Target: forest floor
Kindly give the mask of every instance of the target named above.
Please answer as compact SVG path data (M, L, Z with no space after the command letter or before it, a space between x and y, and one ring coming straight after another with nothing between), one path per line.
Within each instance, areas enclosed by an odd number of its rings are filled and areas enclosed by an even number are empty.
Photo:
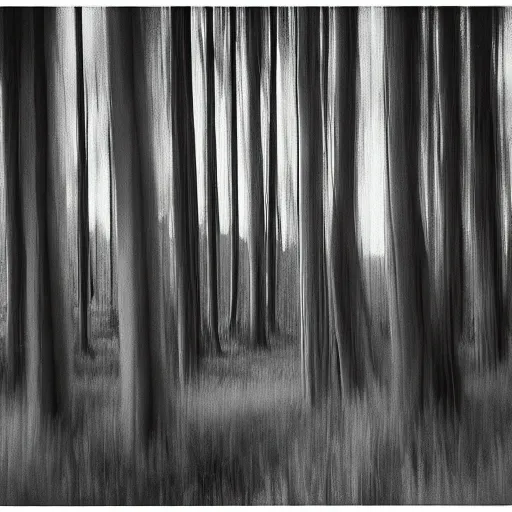
M271 340L271 350L255 352L241 345L230 345L223 356L206 358L199 378L178 405L168 432L156 436L143 460L127 461L121 456L118 417L118 342L105 331L94 340L95 360L77 353L75 368L76 415L71 433L53 424L33 449L28 448L22 402L0 394L0 504L26 505L63 504L99 505L104 504L345 504L430 503L455 504L512 503L512 365L501 367L495 376L481 376L465 369L465 386L460 425L456 431L430 416L416 433L417 457L403 456L394 441L388 396L381 391L350 405L323 405L312 411L303 405L301 393L300 350L296 340L282 335Z

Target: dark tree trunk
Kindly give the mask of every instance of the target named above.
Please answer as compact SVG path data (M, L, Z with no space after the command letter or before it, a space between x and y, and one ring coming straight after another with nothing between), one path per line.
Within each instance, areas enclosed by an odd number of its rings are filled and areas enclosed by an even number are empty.
M172 35L171 104L172 134L174 145L172 171L174 197L173 198L175 229L177 291L178 295L177 310L179 367L180 382L183 387L187 379L196 373L198 364L200 327L199 306L199 235L197 201L197 184L193 109L191 50L191 17L190 8L173 8L171 12Z
M78 224L79 238L78 242L79 296L79 339L81 350L87 354L92 353L89 337L89 320L88 316L89 296L89 288L88 283L90 266L89 255L89 222L88 199L88 160L86 146L85 96L83 59L82 12L82 7L75 7L75 16L76 57L77 73L77 117L78 139L77 151L78 163Z
M26 251L26 297L24 331L27 342L27 384L28 424L32 439L36 439L43 418L59 415L68 422L72 413L70 380L71 362L69 342L72 336L70 298L66 292L68 277L66 238L67 234L66 223L65 188L61 172L57 165L59 137L59 121L55 115L56 92L55 77L57 73L56 44L56 14L54 9L33 8L22 11L21 104L25 106L20 113L20 167L22 171L23 227Z
M320 179L323 160L321 139L322 133L322 101L320 77L320 9L311 8L297 10L297 30L298 125L299 167L298 186L299 216L299 260L300 312L301 324L300 328L302 371L305 397L308 403L315 404L325 392L325 370L322 366L321 354L327 341L322 323L326 317L321 308L323 291L320 281L320 275L323 264L322 243L323 236L322 201L322 180Z
M231 68L231 135L230 145L231 153L231 259L230 321L230 331L233 333L236 327L237 321L238 291L239 271L239 225L238 202L238 148L237 119L237 82L236 67L237 33L237 9L234 7L230 7L230 34Z
M358 9L348 8L346 9L334 9L332 13L332 38L333 96L334 110L332 115L333 125L331 165L332 169L333 203L331 224L330 277L332 308L337 349L339 355L338 376L343 393L348 395L354 392L361 392L373 375L370 341L371 328L358 251L356 187L356 92L358 45Z
M502 247L500 232L499 172L497 158L497 136L495 125L497 87L493 67L493 35L498 13L497 9L483 8L471 8L470 13L472 73L472 91L474 110L472 128L474 147L474 211L476 256L477 262L474 301L475 340L478 353L478 363L483 368L493 368L506 357L508 344L504 335L503 314L501 261Z
M2 64L3 115L4 129L5 179L6 220L5 231L6 235L7 299L6 334L7 377L9 389L14 390L21 382L24 364L23 337L22 333L24 296L23 277L25 272L22 221L19 149L20 66L21 46L21 13L19 9L5 8L0 11L0 25L2 29L2 53L0 57Z
M242 77L247 81L247 98L244 107L244 123L247 129L248 183L249 196L248 207L248 217L249 221L248 234L250 306L250 342L255 347L268 347L265 325L265 280L264 243L265 239L264 226L263 167L263 159L261 135L260 106L262 35L262 13L260 8L249 8L244 11L244 43L246 47L245 72Z
M434 276L432 290L433 301L432 314L433 333L432 358L435 374L433 378L435 397L442 405L445 412L450 414L459 411L461 387L456 348L461 336L462 320L463 268L462 175L461 139L460 56L460 9L443 8L438 10L439 28L439 50L440 55L439 92L440 105L435 110L440 113L439 138L444 147L439 163L440 210L437 214L440 218L440 232L433 234L433 263L432 267Z
M270 40L270 77L269 110L269 157L268 180L268 224L266 250L266 262L267 270L266 274L267 284L266 290L267 322L269 333L276 331L276 280L277 276L276 257L276 241L277 237L276 228L277 215L278 181L277 140L277 106L276 102L277 88L277 7L269 7Z
M108 148L109 166L109 203L110 243L110 297L111 319L111 326L114 331L117 329L118 320L117 319L118 304L117 291L117 245L116 241L117 237L117 228L115 220L116 216L116 205L115 197L116 193L115 172L113 166L112 143L112 138L111 119L109 118Z
M419 62L420 15L418 9L389 9L385 11L385 25L386 95L385 106L387 153L387 226L386 249L392 361L393 375L391 392L400 434L402 441L401 446L408 446L411 430L426 401L432 394L432 374L428 367L429 359L426 355L431 339L429 331L428 294L429 281L427 255L420 208L419 185L419 130L418 121L420 109Z
M146 234L143 216L145 212L142 190L143 182L135 110L133 30L134 22L132 8L109 8L106 13L107 17L111 92L112 98L112 146L116 172L117 220L119 239L118 269L122 279L118 279L120 356L120 389L121 421L124 453L131 458L140 447L146 444L155 421L157 412L153 400L161 390L152 389L151 369L151 351L153 341L150 336L149 319L148 272L146 262Z
M207 283L208 305L208 326L212 340L212 349L218 354L222 352L219 337L218 312L218 265L217 261L218 247L218 201L217 178L217 160L215 114L215 69L213 23L213 7L206 7L206 57L205 62L206 84L206 205L207 227Z

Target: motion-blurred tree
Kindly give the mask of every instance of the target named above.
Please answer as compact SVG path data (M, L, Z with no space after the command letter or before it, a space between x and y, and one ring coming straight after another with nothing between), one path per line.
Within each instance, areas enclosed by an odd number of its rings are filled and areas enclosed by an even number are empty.
M22 332L25 295L23 282L25 261L23 241L21 197L21 176L19 148L20 72L21 38L21 13L19 9L3 7L0 11L1 41L1 71L3 106L2 104L5 162L5 197L6 221L5 228L6 240L7 292L6 347L8 384L12 391L21 383L24 364L23 339Z
M246 145L248 192L248 233L250 306L249 335L251 344L255 347L268 347L265 323L265 256L264 248L265 236L263 180L263 159L261 133L260 91L261 87L262 45L263 22L261 8L249 8L242 12L241 21L242 45L242 66L246 97L244 103L244 125L247 132L244 136L244 141Z

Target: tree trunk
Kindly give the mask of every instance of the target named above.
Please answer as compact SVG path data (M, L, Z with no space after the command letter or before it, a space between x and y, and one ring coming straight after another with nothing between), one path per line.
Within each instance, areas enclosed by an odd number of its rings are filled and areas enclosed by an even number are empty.
M82 7L75 7L76 64L77 68L77 117L78 139L77 149L78 165L78 223L79 235L78 258L79 278L78 282L79 292L79 339L81 350L87 354L92 353L89 339L88 324L89 288L88 284L90 264L89 259L89 222L88 199L88 160L86 148L86 134L85 129L86 125L84 99L85 95L84 82L83 55L82 16Z
M481 368L495 368L497 364L505 359L508 345L503 331L503 303L501 293L502 276L501 271L501 262L502 246L500 232L500 205L498 188L499 184L499 173L497 159L497 136L494 123L497 90L493 67L493 32L497 19L497 10L488 8L472 8L470 12L472 72L472 91L474 110L472 129L474 144L474 203L475 243L477 267L474 299L475 340L478 356L478 362Z
M177 308L179 375L181 386L197 371L199 352L200 318L199 314L199 236L197 198L197 184L193 111L191 48L190 8L174 8L171 12L172 36L171 79L171 111L173 147L172 177L173 181L173 202L175 227L177 291L178 295Z
M392 382L392 398L403 446L407 446L411 429L431 392L432 383L431 374L427 367L429 360L425 355L430 342L428 307L428 275L427 256L420 209L419 186L419 126L419 44L420 26L419 10L412 9L389 9L385 11L386 99L385 103L387 150L387 213L386 255L388 267L388 289L393 377Z
M263 167L263 159L261 135L260 105L262 36L262 13L260 8L248 8L243 13L243 43L245 47L243 62L244 69L243 78L247 83L245 90L247 95L244 107L244 123L247 133L245 140L247 148L248 208L248 241L249 263L249 282L250 304L249 335L251 344L255 347L265 348L268 346L265 326L265 283L264 250L265 233L264 226Z
M322 146L320 139L322 132L320 68L320 10L313 8L298 8L297 13L297 58L299 174L298 178L299 224L299 260L300 326L301 352L303 383L305 398L308 403L315 404L325 392L324 385L325 368L321 368L321 354L327 340L322 326L325 316L321 309L323 292L319 280L323 261L322 246L323 230L322 207L322 182L320 178L323 161Z
M357 182L356 177L356 93L358 42L358 16L357 9L333 9L331 18L332 28L331 32L333 81L331 88L334 102L331 164L332 166L333 204L331 224L330 279L332 304L337 351L339 355L339 376L341 388L346 395L355 392L361 392L373 375L370 340L371 331L369 314L358 251L358 237L356 229L357 204L356 199Z
M440 121L438 138L444 149L440 155L429 155L433 164L435 158L439 158L439 198L440 208L436 215L432 237L433 280L432 293L433 298L432 321L434 331L432 351L431 355L436 374L433 381L436 400L441 403L445 412L449 414L459 411L461 386L457 357L457 345L460 339L462 327L463 259L462 187L461 182L462 173L461 142L460 77L460 20L459 9L442 8L438 10L439 28L439 49L433 52L437 63L438 51L440 64L438 94L431 96L439 98L440 104L435 108L431 105L431 111L436 111Z
M108 137L109 176L109 203L110 243L110 296L111 318L111 325L114 332L117 328L118 322L117 315L118 308L117 285L117 246L116 242L117 238L116 213L116 194L115 171L113 165L111 120L109 116Z
M117 204L117 223L119 238L118 263L119 275L124 276L118 280L120 357L121 420L124 452L129 458L148 440L155 414L153 400L159 390L151 390L151 344L155 341L150 338L146 257L146 233L143 216L145 212L142 190L143 181L139 150L139 143L134 108L135 104L132 27L134 23L132 9L111 8L106 10L108 31L110 76L112 103L112 147L115 164Z
M218 265L217 261L218 247L218 201L217 178L217 158L215 116L215 69L213 23L213 7L206 7L206 56L205 63L206 85L206 195L207 239L207 283L208 305L208 326L213 345L211 348L218 354L222 352L219 337L218 314Z
M57 107L60 97L56 79L58 73L56 51L56 14L54 9L35 8L22 10L21 100L20 123L20 164L22 176L23 224L24 243L26 250L26 296L24 329L27 345L27 388L28 422L31 439L36 439L43 418L59 415L69 422L72 411L70 378L71 368L71 354L69 341L72 337L72 302L68 285L71 279L68 273L66 242L67 231L66 226L67 214L65 202L65 189L59 152L60 126Z
M238 202L238 153L237 114L237 81L236 68L237 34L237 11L236 7L230 7L230 31L231 65L231 93L230 97L231 105L231 138L230 142L231 156L231 263L230 311L230 330L232 334L236 328L237 320L238 290L239 272L239 225Z
M24 364L23 337L22 333L24 292L23 284L25 252L23 244L19 150L20 73L21 29L21 12L14 8L5 8L0 11L0 25L2 29L2 53L0 57L2 59L4 143L5 165L5 201L6 220L5 231L6 235L7 299L6 334L7 375L8 385L12 391L21 383Z
M150 372L153 408L153 427L168 424L171 386L167 378L168 373L165 342L165 323L162 262L160 257L162 244L160 236L158 207L159 203L158 172L153 150L154 145L151 127L157 124L159 113L152 102L151 88L155 79L151 71L163 57L165 50L162 43L160 34L163 28L162 11L157 9L136 9L133 13L133 52L135 124L136 134L139 145L142 200L142 214L146 254L145 259L147 286Z
M268 224L266 250L267 250L266 259L267 270L266 275L267 282L266 290L267 322L269 333L276 331L276 279L277 275L276 258L276 241L277 235L276 231L278 188L277 133L277 104L276 100L277 90L277 7L269 7L270 40L270 57L269 128L269 157L268 180Z

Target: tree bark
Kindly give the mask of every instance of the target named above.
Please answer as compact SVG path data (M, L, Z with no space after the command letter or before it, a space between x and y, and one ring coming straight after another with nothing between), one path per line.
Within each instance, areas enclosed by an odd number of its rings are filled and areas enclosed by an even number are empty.
M171 110L173 149L172 176L173 182L173 202L175 227L177 291L178 295L177 310L179 367L179 378L182 388L190 377L197 372L199 357L200 318L199 313L199 234L197 200L197 183L194 128L193 121L193 104L192 85L190 8L174 8L171 12L172 36L171 77Z
M213 7L206 7L206 57L205 62L206 84L206 178L207 253L207 283L208 305L208 326L212 340L212 349L218 354L222 353L219 337L218 312L218 265L217 261L218 247L218 200L216 130L215 125L215 51L213 30Z
M237 76L236 72L237 48L237 11L236 7L230 7L230 31L231 65L231 90L230 94L231 108L231 138L230 142L231 156L231 272L230 295L230 330L232 334L236 328L237 320L238 292L239 270L239 224L238 201L238 169L237 98Z
M261 133L260 107L262 36L262 13L260 8L247 8L242 15L243 23L242 27L243 41L242 59L244 71L242 77L246 82L246 96L244 108L244 124L247 130L247 134L244 138L246 143L248 190L248 234L250 311L249 326L250 343L255 347L264 348L268 347L265 325L265 278L264 245L265 238L264 227L263 160Z
M77 151L78 163L78 223L79 235L78 258L79 278L78 282L79 290L79 339L81 350L87 354L92 353L89 337L89 323L88 319L89 299L89 287L88 283L90 266L89 255L89 222L88 199L88 160L86 148L86 131L85 108L84 104L85 98L83 58L82 13L82 7L75 7L76 64L77 68L77 117L78 139Z
M475 257L477 262L474 301L475 340L478 357L478 363L481 368L493 368L506 357L508 344L504 335L503 306L501 291L502 276L501 271L502 265L501 261L502 247L500 232L500 205L498 188L499 184L499 174L497 158L497 136L495 125L497 88L493 68L493 34L497 18L497 9L483 8L472 8L470 12L472 71L472 82L471 93L473 97L474 111L472 122L474 146L474 187Z
M23 335L22 331L24 294L23 279L25 271L25 260L23 240L21 198L21 183L19 147L20 75L21 35L21 12L14 8L5 8L0 11L0 23L2 27L2 53L3 107L5 170L5 203L6 219L5 232L6 236L7 300L6 335L7 378L9 388L13 391L21 384L24 364Z

